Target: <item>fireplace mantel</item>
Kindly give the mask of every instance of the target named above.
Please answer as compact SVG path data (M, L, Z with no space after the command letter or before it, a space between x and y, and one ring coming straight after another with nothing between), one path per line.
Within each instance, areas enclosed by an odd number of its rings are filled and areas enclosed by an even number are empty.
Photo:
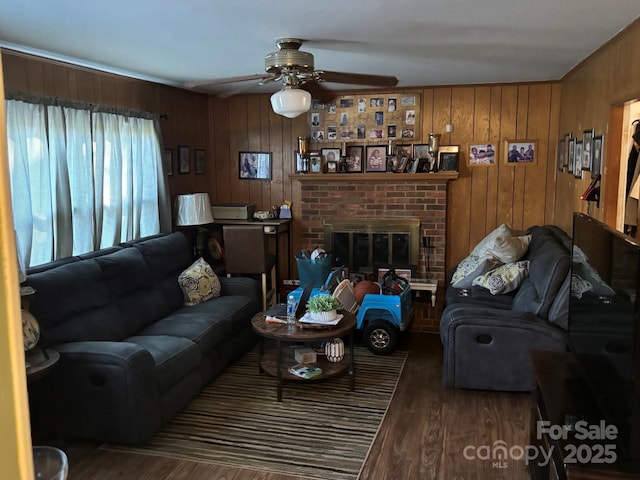
M441 181L456 180L459 176L459 172L455 171L445 171L434 173L334 173L328 174L324 173L292 174L288 177L301 182L312 181L316 182L320 180L325 181L337 182L342 181L423 181L427 180Z

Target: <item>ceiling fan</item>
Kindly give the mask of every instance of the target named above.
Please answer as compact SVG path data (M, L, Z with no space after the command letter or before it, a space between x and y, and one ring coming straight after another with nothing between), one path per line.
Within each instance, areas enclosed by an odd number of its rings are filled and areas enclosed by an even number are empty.
M205 82L193 86L213 86L239 82L258 81L259 86L271 82L282 81L283 89L275 93L271 98L272 107L276 113L293 118L309 110L311 103L311 93L318 99L327 99L330 95L329 91L320 85L327 82L378 87L393 87L397 85L398 81L397 77L389 76L318 70L314 69L314 58L311 53L300 50L303 41L295 38L281 38L276 43L278 50L265 55L265 74L259 74L218 79Z

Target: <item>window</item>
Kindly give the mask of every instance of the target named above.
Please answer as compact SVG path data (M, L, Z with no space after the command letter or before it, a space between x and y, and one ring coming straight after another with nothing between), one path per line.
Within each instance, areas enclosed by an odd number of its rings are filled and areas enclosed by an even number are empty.
M166 229L163 220L170 211L159 138L154 119L108 111L91 111L89 106L79 107L11 99L7 103L7 135L12 205L20 255L26 265L32 266L110 246L132 239L154 234Z

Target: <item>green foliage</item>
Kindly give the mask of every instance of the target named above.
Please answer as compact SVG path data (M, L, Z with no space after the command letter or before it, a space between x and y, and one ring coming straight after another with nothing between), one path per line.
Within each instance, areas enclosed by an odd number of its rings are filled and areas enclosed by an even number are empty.
M335 310L342 308L342 306L338 299L330 295L322 294L311 297L308 301L306 306L309 311L313 313L320 312L325 312Z

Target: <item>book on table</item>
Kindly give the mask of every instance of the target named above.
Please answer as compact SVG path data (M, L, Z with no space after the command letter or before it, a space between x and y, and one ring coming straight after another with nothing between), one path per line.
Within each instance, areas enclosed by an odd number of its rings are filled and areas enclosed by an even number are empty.
M321 374L322 370L321 368L313 365L305 364L298 364L289 368L289 372L297 376L305 379L309 379Z

